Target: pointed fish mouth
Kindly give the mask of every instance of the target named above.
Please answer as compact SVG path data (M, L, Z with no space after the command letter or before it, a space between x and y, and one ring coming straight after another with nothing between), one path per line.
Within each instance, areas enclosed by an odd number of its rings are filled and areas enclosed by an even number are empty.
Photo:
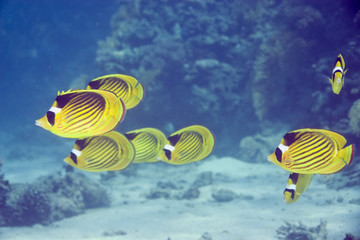
M35 123L36 126L42 127L42 124L40 120L36 120Z

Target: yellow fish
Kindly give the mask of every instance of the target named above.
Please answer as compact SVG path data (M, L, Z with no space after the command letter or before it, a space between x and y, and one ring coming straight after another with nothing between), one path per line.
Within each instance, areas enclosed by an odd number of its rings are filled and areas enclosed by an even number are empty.
M306 128L308 129L300 129L289 132L284 136L276 150L268 158L268 160L286 170L291 172L288 180L288 184L284 192L284 199L286 203L293 203L297 201L302 193L303 194L310 184L313 174L332 174L341 171L345 166L350 165L353 159L355 151L355 146L352 144L344 148L347 141L341 134L327 130Z
M318 129L301 129L289 132L284 136L275 152L268 157L268 160L288 171L303 174L332 174L338 172L351 163L355 150L354 143L344 148L343 148L346 143L346 139L342 135L328 130Z
M110 74L112 75L107 75L94 79L88 83L87 89L97 89L111 91L124 101L126 109L130 109L138 105L141 100L143 99L144 95L144 86L133 77L125 75L119 74Z
M284 191L284 201L287 203L294 203L300 198L301 194L305 192L311 181L313 174L307 174L291 173L288 180L288 183Z
M160 160L164 161L168 163L177 165L186 164L192 162L198 161L208 156L212 151L214 147L215 143L215 139L213 134L206 127L198 125L194 125L182 129L170 135L167 142L164 147L162 154L160 156Z
M117 98L116 95L108 91L98 90L67 90L69 91L59 93L51 107L43 118L36 120L35 124L61 137L70 138L81 138L98 135L108 132L116 128L118 124L122 121L126 113L126 109L122 100Z
M332 86L332 89L335 94L339 94L344 84L344 78L346 73L348 69L344 70L345 68L345 62L341 54L339 54L336 59L332 73L332 78L329 79Z
M135 150L133 145L125 136L120 133L115 131L112 131L101 135L82 139L77 139L69 156L64 159L65 162L72 166L82 170L94 172L109 171L115 171L125 169L133 160L135 156Z
M151 162L155 162L160 160L158 158L161 153L164 147L165 143L167 139L165 135L159 130L154 128L142 128L125 133L125 136L131 141L134 146L136 154L134 161L134 163Z

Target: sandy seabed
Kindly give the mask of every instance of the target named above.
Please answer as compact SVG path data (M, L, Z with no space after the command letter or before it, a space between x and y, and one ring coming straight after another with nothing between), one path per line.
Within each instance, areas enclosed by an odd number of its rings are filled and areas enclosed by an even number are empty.
M83 214L56 222L47 226L37 225L30 227L0 227L0 240L18 240L34 239L38 240L59 239L112 239L130 240L134 239L155 240L228 240L277 239L276 230L287 221L298 226L299 221L308 227L314 227L326 220L327 239L344 239L346 233L351 233L356 236L360 236L360 205L348 203L352 199L359 199L360 186L338 190L328 189L322 176L314 176L312 182L307 190L296 203L288 205L283 202L283 192L289 173L268 162L261 164L250 164L230 157L221 158L211 157L196 163L180 166L165 165L164 163L139 164L133 174L129 176L119 174L102 184L108 191L111 199L111 207L88 210ZM159 181L190 186L199 175L204 172L212 172L212 184L200 187L200 196L193 200L170 198L149 198L150 191L155 188ZM220 189L224 189L232 191L238 195L233 201L221 202L215 200L212 194ZM4 165L5 178L15 183L19 178L24 179L24 173L16 174L16 162L9 166ZM33 179L45 172L33 171L34 163L28 163L28 179ZM100 173L85 173L90 178L100 182ZM54 171L60 166L46 166Z

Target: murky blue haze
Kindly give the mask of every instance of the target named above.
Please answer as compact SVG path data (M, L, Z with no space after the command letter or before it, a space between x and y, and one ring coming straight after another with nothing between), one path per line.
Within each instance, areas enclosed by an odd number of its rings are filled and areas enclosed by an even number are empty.
M46 161L62 167L62 160L70 151L73 140L60 138L34 125L34 121L44 115L53 102L58 91L74 88L85 88L88 81L106 74L119 73L134 76L145 86L145 98L137 107L128 111L124 120L116 130L123 132L144 127L156 127L167 135L186 126L198 124L208 127L215 134L216 144L213 154L218 157L230 156L249 163L266 162L266 157L276 148L285 132L300 128L321 128L333 130L343 134L350 143L360 146L360 84L360 2L356 0L329 1L325 0L268 1L258 0L199 1L139 1L121 0L117 1L1 0L0 5L0 134L0 159L5 170L7 162L18 162L26 160L32 166L41 165ZM344 86L339 95L333 94L329 80L334 62L339 53L343 54L348 70ZM359 184L359 153L356 153L352 168L341 173L328 187L336 188L336 180L342 177L344 186L355 186ZM14 173L2 171L4 179ZM4 226L4 221L0 217L0 224Z

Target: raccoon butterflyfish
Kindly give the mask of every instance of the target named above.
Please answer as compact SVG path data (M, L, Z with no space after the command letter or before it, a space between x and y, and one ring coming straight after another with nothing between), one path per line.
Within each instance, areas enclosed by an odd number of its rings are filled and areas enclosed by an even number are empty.
M131 141L134 146L136 154L135 158L133 162L135 163L150 162L154 162L159 161L158 157L161 153L164 147L165 143L167 139L165 135L159 130L154 128L142 128L125 133L125 136Z
M341 54L339 54L336 59L333 70L332 71L332 78L329 79L332 86L332 89L335 94L339 94L344 84L344 78L347 71L347 68L345 71L345 62Z
M342 135L328 130L307 128L291 131L284 136L276 150L268 158L268 160L288 171L303 174L332 174L341 170L346 166L350 164L353 159L355 148L354 143L344 148L347 141Z
M284 191L284 201L287 203L295 203L305 191L309 185L311 181L313 174L307 174L291 173L289 176L288 183Z
M303 194L310 184L313 174L332 174L341 171L345 166L350 165L353 159L355 150L354 143L344 148L347 141L342 135L328 130L307 128L292 131L285 134L280 144L276 149L267 159L282 168L291 172L288 180L288 184L284 192L284 199L286 203L293 203L297 201L302 193Z
M109 171L115 171L125 169L133 160L135 156L135 150L133 144L122 134L116 131L112 131L107 133L97 136L80 139L77 139L69 156L64 159L65 162L72 166L82 170L94 172Z
M110 91L114 93L123 100L127 109L130 109L138 105L141 100L143 99L144 95L144 90L143 85L139 82L133 77L125 75L119 74L110 74L112 75L106 75L92 80L88 83L87 89L98 89Z
M116 128L119 123L123 120L126 110L125 106L122 100L118 98L112 92L100 90L69 90L65 92L59 92L52 106L43 118L36 120L35 124L51 132L56 135L67 138L83 138L102 134L110 131Z
M212 151L214 147L215 143L215 139L213 134L206 127L198 125L194 125L182 129L177 131L169 136L165 145L162 153L159 158L159 159L168 163L177 165L186 164L192 162L198 161L208 156Z

